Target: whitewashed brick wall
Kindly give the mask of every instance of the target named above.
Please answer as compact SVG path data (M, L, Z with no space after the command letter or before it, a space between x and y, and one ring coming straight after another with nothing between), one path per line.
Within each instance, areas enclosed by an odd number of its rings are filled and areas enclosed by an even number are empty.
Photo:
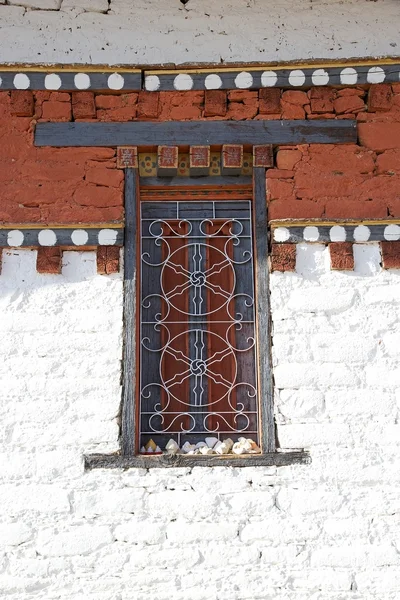
M200 468L83 472L83 452L109 452L117 449L121 347L122 277L96 275L95 253L64 253L63 275L37 275L34 250L4 250L0 289L0 397L2 414L0 472L0 598L11 600L397 600L400 596L400 458L399 439L400 271L381 271L378 245L357 246L355 273L330 272L328 251L321 245L298 246L297 272L271 275L278 438L282 447L306 447L311 453L312 465L277 468Z
M151 65L214 63L222 65L231 62L274 62L319 59L341 59L389 56L399 56L399 0L277 0L272 3L265 0L189 0L185 7L177 0L0 0L0 43L2 63L61 63Z

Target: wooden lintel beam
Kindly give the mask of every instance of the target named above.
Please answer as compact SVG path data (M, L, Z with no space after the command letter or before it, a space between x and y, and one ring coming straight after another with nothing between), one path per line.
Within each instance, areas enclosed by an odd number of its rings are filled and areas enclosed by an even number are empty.
M208 121L162 122L88 123L83 122L63 123L38 123L35 132L35 146L69 147L98 146L106 147L125 146L152 146L156 145L177 146L190 145L194 142L199 145L217 145L230 144L261 145L265 144L284 145L338 143L355 143L357 139L356 120L322 120L308 120L235 121Z

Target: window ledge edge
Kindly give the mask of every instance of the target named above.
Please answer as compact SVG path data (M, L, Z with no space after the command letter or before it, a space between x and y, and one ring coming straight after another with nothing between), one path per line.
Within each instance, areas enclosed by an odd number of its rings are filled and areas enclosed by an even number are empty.
M311 464L311 459L310 454L306 451L302 449L296 450L282 450L275 452L255 455L237 456L221 456L209 455L202 456L168 455L146 456L142 455L132 456L123 456L120 454L90 454L84 456L85 470L90 470L98 468L107 469L115 469L142 468L146 469L155 468L198 467L226 467L285 466L295 464Z

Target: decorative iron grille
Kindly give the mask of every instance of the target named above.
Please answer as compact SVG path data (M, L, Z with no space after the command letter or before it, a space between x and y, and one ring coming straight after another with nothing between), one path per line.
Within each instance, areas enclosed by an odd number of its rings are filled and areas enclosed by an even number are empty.
M253 252L251 202L237 201L141 202L140 354L140 411L139 426L140 446L145 445L151 437L163 450L168 440L173 438L181 445L186 441L196 443L211 435L221 438L229 436L235 441L243 435L258 442L258 401L257 396Z

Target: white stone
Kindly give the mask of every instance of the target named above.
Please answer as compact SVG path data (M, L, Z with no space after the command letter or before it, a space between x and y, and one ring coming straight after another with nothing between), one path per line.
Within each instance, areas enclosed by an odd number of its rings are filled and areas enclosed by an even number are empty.
M201 441L195 444L195 446L196 449L201 449L203 447L208 447L207 443L202 441Z
M250 453L253 448L253 446L252 441L242 437L237 442L233 444L232 451L235 454L239 454Z
M167 452L170 454L176 454L180 450L179 446L175 440L174 439L170 439L166 445L165 448L166 452Z
M209 446L204 446L206 447L201 447L199 450L200 454L205 455L209 455L214 454L214 453L213 449L208 447Z
M232 448L234 443L232 439L228 438L218 442L213 449L214 452L218 454L229 454Z
M186 441L183 445L181 449L185 454L192 453L196 450L196 445L194 444L192 444L188 441Z
M9 0L9 4L12 5L23 6L27 8L43 10L59 10L61 6L62 0Z
M109 5L108 0L62 0L62 10L71 9L77 9L82 10L87 12L102 13L106 13L109 9Z
M218 438L214 437L206 437L205 440L205 442L209 448L214 448L214 447L218 442L219 441Z
M6 523L0 524L0 548L4 548L8 546L18 546L28 541L32 536L32 529L25 523L14 522L12 523Z
M380 246L377 242L373 244L356 244L353 246L354 262L354 271L360 275L371 276L375 275L381 271L381 257Z
M112 538L110 528L105 526L87 525L76 525L60 531L48 529L43 530L39 532L36 548L39 555L46 556L76 556L88 554L112 542Z

